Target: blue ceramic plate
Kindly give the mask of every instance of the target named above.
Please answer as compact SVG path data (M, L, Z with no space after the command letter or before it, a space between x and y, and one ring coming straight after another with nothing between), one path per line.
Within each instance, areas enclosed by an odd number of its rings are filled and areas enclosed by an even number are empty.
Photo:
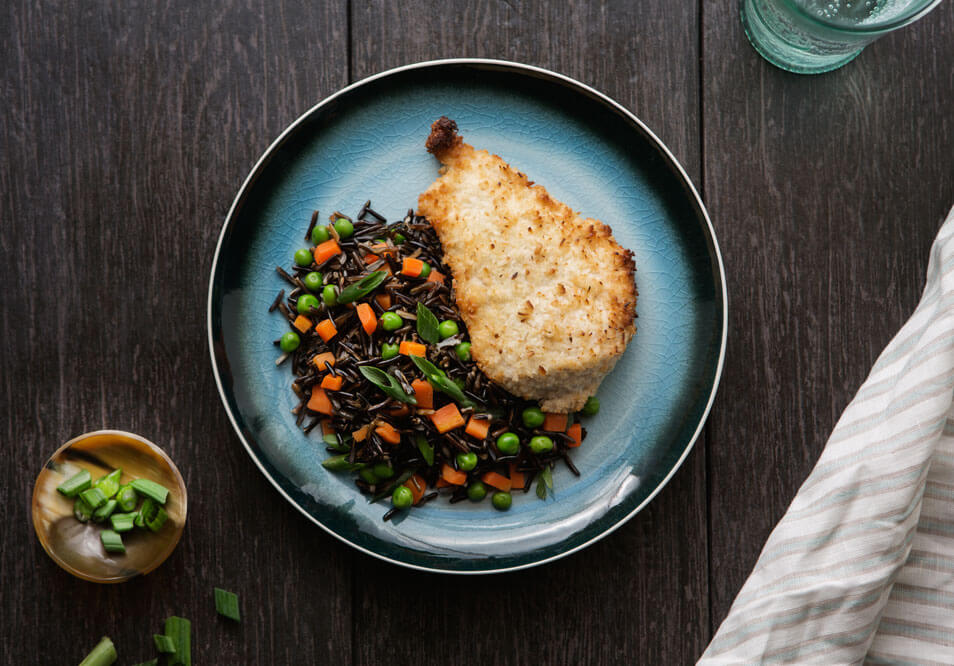
M672 154L637 118L607 97L567 77L527 66L488 60L454 60L418 64L380 74L343 89L304 114L270 146L242 186L227 217L215 255L210 284L208 326L214 372L225 407L244 446L265 475L295 507L328 532L368 554L409 567L459 573L495 572L532 566L569 554L608 534L641 509L673 475L697 438L712 402L721 371L726 331L725 279L717 244L702 202ZM599 390L602 412L585 423L590 435L573 457L581 477L559 467L554 473L555 491L547 501L517 493L511 511L498 512L486 501L478 505L437 500L383 523L388 502L370 504L347 476L327 472L320 464L327 454L316 435L306 436L294 424L290 369L274 365L277 352L272 341L288 328L282 317L266 312L283 283L275 272L301 246L312 210L356 212L366 199L390 219L401 218L438 174L438 162L423 149L431 122L443 114L455 119L468 143L496 153L578 211L610 224L619 243L635 252L639 296L636 337Z

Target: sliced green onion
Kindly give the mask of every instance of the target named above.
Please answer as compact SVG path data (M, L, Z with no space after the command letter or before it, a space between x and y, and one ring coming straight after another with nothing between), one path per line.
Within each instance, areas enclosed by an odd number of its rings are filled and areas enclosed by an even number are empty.
M551 467L548 466L543 469L541 476L546 485L547 488L552 491L554 487L552 476L552 472Z
M113 513L109 518L112 529L116 532L121 533L133 530L135 518L139 515L138 512L132 512L130 513Z
M105 504L108 498L106 496L100 488L94 486L81 492L78 496L82 499L94 510Z
M112 664L117 660L118 656L114 645L110 638L104 636L98 644L93 649L82 661L79 666L108 666Z
M322 463L323 467L332 471L355 471L365 468L365 463L351 463L348 459L348 454L343 454L325 459Z
M388 274L386 271L380 270L371 273L357 282L343 289L337 298L337 303L342 304L352 302L364 297L376 289L387 278Z
M130 484L136 492L143 496L151 499L160 504L165 504L169 493L168 489L162 485L146 479L135 479Z
M120 488L121 469L116 469L97 480L93 485L101 490L107 498L113 498Z
M439 324L437 317L423 303L417 302L417 313L416 328L419 336L426 342L434 344L440 341Z
M125 547L120 534L110 529L105 529L100 532L100 536L104 549L108 552L125 553Z
M419 435L415 437L415 442L425 461L430 468L434 463L434 448L423 435Z
M88 470L84 469L83 470L69 478L56 488L60 493L69 498L73 498L81 492L87 489L91 486L91 475Z
M163 507L156 505L156 510L155 515L150 518L149 515L145 517L144 521L148 529L154 532L158 532L162 527L168 518L168 514Z
M81 522L88 522L92 517L94 510L91 506L80 497L77 497L74 503L73 512L76 519Z
M181 664L185 666L191 666L191 624L189 620L175 616L171 616L165 620L164 634L174 640L176 652L170 663L175 664Z
M216 610L218 614L238 622L241 622L237 595L231 592L216 587L214 590Z
M94 511L92 515L92 520L95 522L102 522L108 519L114 512L118 506L118 502L114 499L110 499L103 505Z
M154 643L157 651L164 654L174 655L176 652L176 645L174 640L170 637L164 634L154 634Z
M138 496L130 483L121 487L118 491L115 498L117 500L120 510L124 512L129 512L134 510L138 501Z
M330 433L323 436L323 441L328 447L340 452L349 452L351 447L350 445L351 437L349 436L345 436L340 439L336 433Z
M416 405L417 403L416 398L405 392L400 383L394 376L378 368L371 366L365 365L359 367L359 372L369 381L380 389L388 396L405 403Z

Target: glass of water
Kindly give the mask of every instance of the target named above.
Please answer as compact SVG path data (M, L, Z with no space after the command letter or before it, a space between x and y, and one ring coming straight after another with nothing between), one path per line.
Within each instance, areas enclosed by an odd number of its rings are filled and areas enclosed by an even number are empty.
M857 56L866 45L885 34L915 21L933 9L942 0L741 0L742 23L749 41L764 58L780 68L797 73L822 73L841 67Z

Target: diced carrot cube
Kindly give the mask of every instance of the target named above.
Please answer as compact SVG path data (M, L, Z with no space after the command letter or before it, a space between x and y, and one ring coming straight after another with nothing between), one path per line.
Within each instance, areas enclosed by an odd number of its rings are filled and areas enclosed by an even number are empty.
M411 381L411 386L414 391L414 394L417 401L417 407L424 409L433 409L433 388L428 381L419 379Z
M333 352L323 352L318 354L313 358L313 362L316 367L323 371L327 371L326 364L327 363L334 367L336 362L335 356Z
M390 424L386 422L381 422L375 429L375 433L377 434L385 441L392 444L398 444L401 440L401 434Z
M380 260L381 257L372 253L370 253L364 256L364 262L367 264L372 264Z
M456 487L455 485L448 482L442 477L437 479L435 486L438 488Z
M428 275L427 282L437 282L443 284L445 276L440 272L435 270L431 270L430 274Z
M472 415L469 420L465 429L465 433L479 440L484 440L488 434L491 421L488 419L477 419Z
M568 428L567 433L574 441L566 445L569 447L579 447L582 443L582 427L580 423L575 423Z
M336 376L329 374L322 379L322 381L319 388L330 390L334 390L336 391L341 389L343 384L343 379L340 375Z
M565 432L567 427L567 414L550 413L546 413L542 429L546 431L557 432Z
M457 407L454 403L449 403L429 416L438 432L442 434L464 425L465 422Z
M510 475L509 473L512 488L517 488L522 489L525 485L525 477L524 473L518 470L515 462L511 462L510 465Z
M307 408L312 411L325 414L330 416L333 415L333 405L323 389L319 387L313 389L309 400L307 404Z
M365 332L369 335L373 334L377 326L377 318L371 307L368 303L361 303L357 305L356 311L363 328Z
M418 277L423 270L424 262L419 259L411 257L405 257L403 260L401 273L410 277Z
M387 293L379 293L374 296L375 300L380 307L384 310L386 310L390 308L392 304L391 296Z
M333 238L320 244L314 249L313 253L316 264L320 265L342 252L339 245Z
M423 496L426 489L426 485L424 479L418 474L413 474L403 485L411 490L413 498L413 504L417 504Z
M336 433L333 423L331 419L323 419L320 424L323 435L334 434Z
M456 470L445 462L442 467L442 474L441 478L453 485L463 485L466 483L467 477L466 473Z
M325 319L316 325L315 329L319 336L326 342L335 336L337 332L337 330L333 321L329 319Z
M360 442L364 441L367 437L370 429L369 425L365 425L360 428L352 433L352 436L355 442Z
M405 340L400 343L399 349L399 353L405 355L410 355L422 357L426 357L426 347L425 345Z
M511 490L512 484L510 479L500 474L491 471L484 474L481 478L484 483L504 492L508 492Z
M410 410L407 404L402 403L399 406L393 407L387 410L388 415L395 417L401 417L406 416L410 414Z
M293 325L300 333L305 333L312 327L312 323L310 319L303 315L298 315L296 319L294 320Z

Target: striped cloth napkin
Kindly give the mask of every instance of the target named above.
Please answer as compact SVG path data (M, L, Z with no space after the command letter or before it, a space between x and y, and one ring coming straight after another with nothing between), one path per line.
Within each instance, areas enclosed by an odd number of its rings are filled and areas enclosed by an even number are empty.
M820 458L766 544L754 568L699 664L780 663L954 664L954 208L932 246L924 293L915 312L879 357L865 382L840 418Z

